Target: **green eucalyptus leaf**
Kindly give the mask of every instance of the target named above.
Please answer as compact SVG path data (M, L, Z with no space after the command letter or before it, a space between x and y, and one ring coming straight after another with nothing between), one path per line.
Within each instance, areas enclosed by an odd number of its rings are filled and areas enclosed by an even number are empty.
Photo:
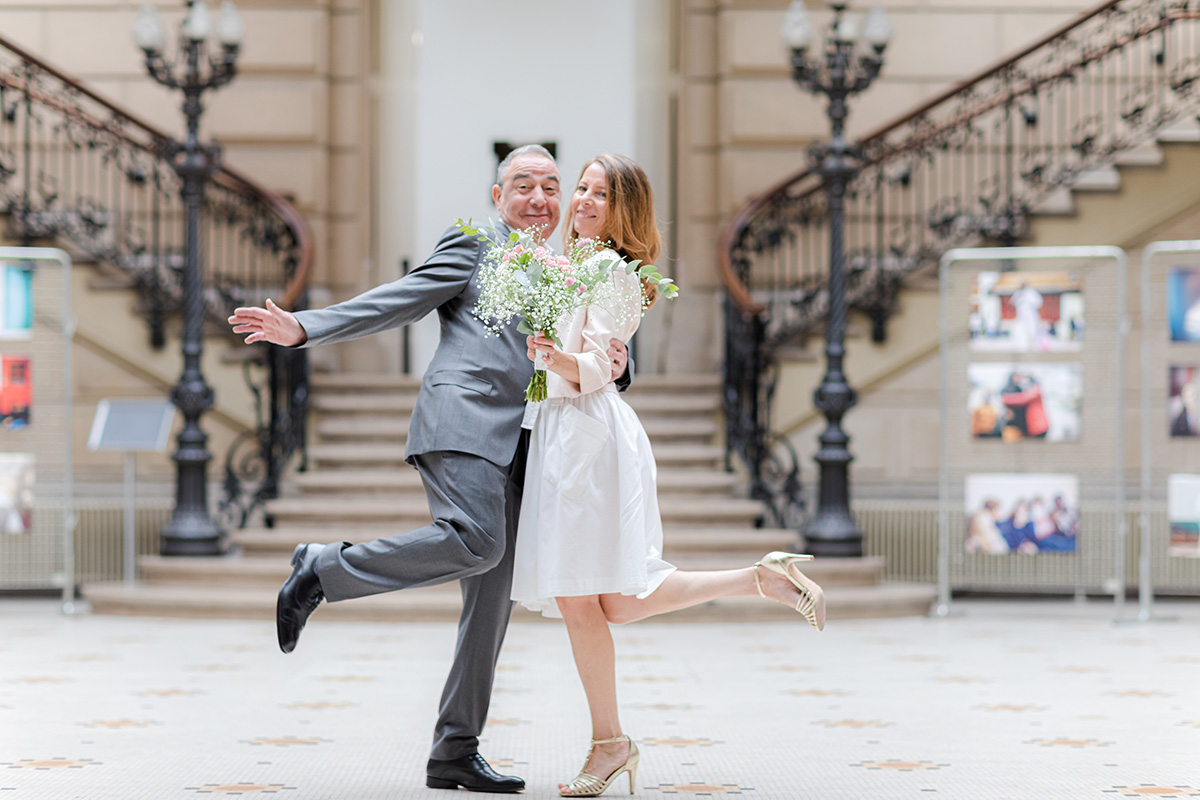
M532 335L536 332L529 326L527 319L521 318L517 325L518 332L528 335Z

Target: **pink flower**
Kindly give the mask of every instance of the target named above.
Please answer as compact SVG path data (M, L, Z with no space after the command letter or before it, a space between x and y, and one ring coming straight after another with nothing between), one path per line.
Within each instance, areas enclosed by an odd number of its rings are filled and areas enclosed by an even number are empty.
M559 266L564 267L570 266L570 259L565 256L561 255L557 257L556 262Z
M534 252L534 257L538 259L543 259L547 256L547 252L544 247L539 246Z
M510 252L514 257L522 254L526 252L523 246L518 243Z
M565 280L565 286L569 287L573 286L576 282L573 277L568 276Z

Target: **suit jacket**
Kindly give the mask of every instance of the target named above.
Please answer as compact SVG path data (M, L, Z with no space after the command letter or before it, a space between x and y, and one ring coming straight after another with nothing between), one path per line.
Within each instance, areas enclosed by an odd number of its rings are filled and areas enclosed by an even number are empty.
M424 377L410 422L405 459L433 451L456 451L474 454L502 466L510 463L517 449L524 409L524 392L534 368L527 356L526 336L517 331L515 321L497 337L472 313L479 296L479 283L474 279L488 244L450 227L426 261L396 281L376 287L352 299L322 309L296 312L296 317L309 335L303 348L346 341L415 322L436 309L440 322L441 340ZM494 226L494 235L507 238L510 229L502 221Z

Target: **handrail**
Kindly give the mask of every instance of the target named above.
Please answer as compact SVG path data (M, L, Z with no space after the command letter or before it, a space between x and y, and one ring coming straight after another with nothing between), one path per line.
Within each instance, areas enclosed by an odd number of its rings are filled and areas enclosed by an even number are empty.
M1090 10L1084 11L1018 52L1002 59L944 90L912 110L873 130L860 139L864 149L901 127L918 119L944 103L1014 66L1024 59L1067 35L1083 24L1117 7L1128 0L1106 0ZM793 187L805 180L817 178L812 170L806 167L751 198L724 228L718 243L718 271L723 287L743 314L756 315L766 311L766 306L753 300L748 289L734 271L731 260L731 253L739 233L758 212L786 194ZM1174 21L1200 19L1200 11L1182 5L1167 9L1153 29L1158 30ZM822 191L818 183L801 194L807 195ZM879 160L878 156L866 162L873 163Z
M171 136L0 35L0 211L7 219L11 235L27 243L43 239L62 239L127 276L140 296L139 308L149 323L151 345L162 348L166 340L165 318L181 309L185 260L184 207ZM225 336L236 337L224 320L237 305L261 304L269 295L284 309L299 310L306 305L315 247L308 223L288 200L262 187L242 173L221 164L209 179L201 213L201 248L205 252L203 309ZM282 476L298 455L301 470L305 464L308 381L307 353L259 345L243 363L244 376L255 401L255 426L237 437L226 454L224 490L217 514L226 523L244 527L278 491Z
M91 126L104 128L107 134L158 157L172 138L170 134L117 105L72 76L71 76L0 34L0 49L7 50L22 60L36 67L38 71L54 77L78 93L111 112L115 121L126 123L140 129L151 137L151 143L142 142L100 119L92 117L22 82L0 74L0 84L18 91L28 92L45 104L65 114L73 115ZM214 183L233 192L251 196L273 211L287 223L297 241L298 258L293 276L277 303L283 309L292 309L306 291L310 280L314 250L311 228L302 215L281 196L262 187L242 173L222 163L211 179Z

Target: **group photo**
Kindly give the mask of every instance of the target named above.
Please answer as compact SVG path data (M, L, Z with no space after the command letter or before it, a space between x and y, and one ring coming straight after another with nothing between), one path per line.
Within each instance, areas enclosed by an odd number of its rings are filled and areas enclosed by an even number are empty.
M1070 475L1010 474L974 474L967 478L965 486L965 507L967 516L966 553L1001 554L1014 553L1032 555L1043 553L1075 553L1079 521L1078 479Z
M0 24L0 800L289 797L293 800L434 800L472 794L520 796L1016 800L1199 797L1200 683L1200 188L1200 0L1060 0L1056 3L781 0L3 0Z

